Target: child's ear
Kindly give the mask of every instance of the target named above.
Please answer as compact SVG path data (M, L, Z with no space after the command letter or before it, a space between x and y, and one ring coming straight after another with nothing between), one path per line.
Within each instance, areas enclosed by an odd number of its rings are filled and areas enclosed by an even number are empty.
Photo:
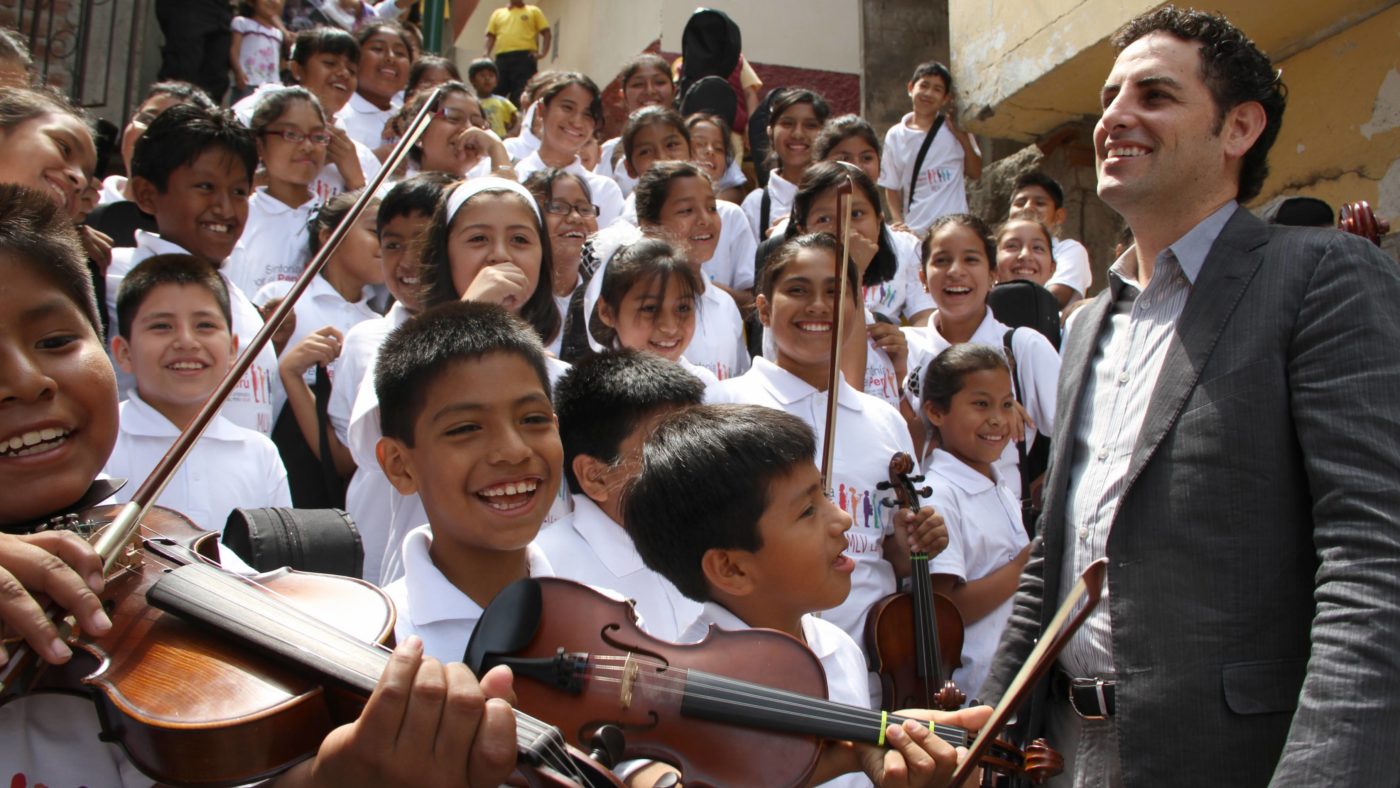
M584 494L593 501L601 503L607 501L615 490L615 485L609 483L607 471L613 466L592 456L580 454L575 456L571 464L571 468Z
M932 425L936 428L941 427L947 413L940 411L930 403L924 402L922 406L923 413Z
M610 306L605 302L600 299L597 303L597 317L607 327L615 330L617 321Z
M926 273L926 266L922 263L918 269L918 280L926 293L928 290L928 285Z
M381 437L376 446L376 457L382 470L393 487L402 495L406 496L416 494L419 488L416 479L416 471L407 447L397 438Z
M634 168L630 158L624 158L624 165L629 176L635 179L639 177Z
M289 68L290 72L293 77L296 84L302 84L305 76L304 71L300 64L293 60L289 60Z
M1067 209L1063 207L1060 207L1055 209L1052 213L1051 229L1056 230L1062 226L1067 216Z
M124 372L129 374L133 373L130 355L130 342L119 334L115 334L111 340L112 356L118 367Z
M755 298L755 304L761 324L765 327L770 327L771 321L771 304L766 295L760 293Z
M230 366L237 358L239 347L239 336L230 330Z
M141 211L149 216L156 216L156 201L161 192L154 183L140 176L132 176L129 185L137 206Z
M742 550L728 550L715 548L707 551L702 557L702 570L707 582L714 590L731 597L741 597L751 595L755 585L749 559L753 554Z

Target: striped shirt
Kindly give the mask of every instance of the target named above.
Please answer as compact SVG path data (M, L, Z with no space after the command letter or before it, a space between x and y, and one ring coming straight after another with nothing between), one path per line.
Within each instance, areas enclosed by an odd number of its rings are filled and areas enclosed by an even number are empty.
M1105 556L1110 529L1129 481L1128 471L1161 369L1176 335L1176 325L1212 245L1238 206L1233 200L1214 212L1156 257L1152 278L1144 289L1137 283L1136 248L1131 248L1110 267L1111 309L1093 354L1069 439L1073 441L1065 517L1066 535L1061 600L1090 563ZM1100 603L1059 657L1062 668L1075 677L1107 676L1114 673L1109 592L1106 586Z

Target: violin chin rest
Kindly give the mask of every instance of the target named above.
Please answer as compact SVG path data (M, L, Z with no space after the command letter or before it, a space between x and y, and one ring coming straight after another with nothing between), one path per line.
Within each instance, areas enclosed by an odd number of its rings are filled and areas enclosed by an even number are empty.
M542 612L542 593L538 581L525 577L509 585L496 596L483 612L465 651L463 661L478 677L498 663L501 657L517 653L525 649L534 638L538 630Z

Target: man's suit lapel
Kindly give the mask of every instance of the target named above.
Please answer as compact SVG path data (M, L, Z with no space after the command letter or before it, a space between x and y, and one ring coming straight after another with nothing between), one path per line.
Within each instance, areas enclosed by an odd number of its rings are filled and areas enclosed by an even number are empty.
M1196 385L1224 330L1263 258L1262 248L1268 241L1267 226L1242 206L1229 221L1212 247L1187 299L1149 404L1128 471L1128 490L1135 481L1181 413L1186 400Z

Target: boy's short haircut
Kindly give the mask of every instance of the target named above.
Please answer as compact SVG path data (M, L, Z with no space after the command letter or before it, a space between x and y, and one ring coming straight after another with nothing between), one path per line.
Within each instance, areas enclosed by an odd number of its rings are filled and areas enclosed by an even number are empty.
M456 182L455 178L447 173L435 172L427 172L418 174L400 181L391 188L381 201L376 216L377 232L382 235L388 223L396 218L417 213L422 214L424 218L430 218L440 203L446 187Z
M319 26L298 32L292 47L290 59L304 68L314 55L323 54L345 56L353 63L358 63L360 55L360 45L352 34L340 28L327 26Z
M467 77L469 81L473 79L477 73L484 71L490 71L499 75L499 71L493 59L484 57L474 60L469 64L467 72Z
M479 359L491 353L513 354L526 361L536 373L546 397L551 393L543 346L532 328L499 305L480 302L451 302L426 310L389 334L380 350L374 380L375 391L379 401L381 431L384 437L393 438L412 448L414 444L414 426L425 405L428 388L454 364Z
M33 58L26 41L17 31L9 27L0 26L0 61L17 61L26 71L33 67Z
M225 321L225 328L232 329L230 299L226 284L216 269L206 261L188 254L161 254L144 260L123 277L116 299L117 326L119 335L130 342L133 325L141 307L156 288L165 285L194 286L201 287L212 295Z
M154 120L137 142L132 155L131 174L151 182L162 194L166 191L171 173L181 167L190 165L205 152L220 148L240 161L245 166L250 182L257 167L258 155L253 133L228 110L203 108L192 104L181 104L171 107Z
M624 522L646 566L668 578L687 598L704 602L711 598L701 561L709 549L759 550L764 546L758 524L770 503L770 485L803 465L813 465L816 445L812 430L801 419L771 407L744 405L700 405L662 417L641 450L639 473L623 495Z
M13 184L0 184L0 257L22 261L34 271L49 279L67 295L85 316L99 338L103 333L91 275L87 265L87 256L76 230L63 207L57 204L50 194Z
M951 93L953 86L952 75L947 66L940 62L934 61L928 61L918 65L909 81L911 85L926 77L937 76L943 80L945 87L945 92Z
M218 105L210 99L207 93L201 88L191 83L180 80L166 80L152 85L147 92L145 101L158 96L170 97L181 103L193 104L205 109L215 109Z
M1061 185L1052 177L1040 170L1029 170L1018 175L1013 186L1012 193L1013 197L1022 190L1029 187L1038 187L1042 189L1048 194L1057 210L1064 207L1064 194Z
M705 391L704 384L682 367L652 353L626 349L587 357L567 371L556 384L554 400L564 452L564 472L570 491L577 494L583 492L572 468L574 458L585 455L610 464L619 461L619 446L644 420L661 410L702 404Z

